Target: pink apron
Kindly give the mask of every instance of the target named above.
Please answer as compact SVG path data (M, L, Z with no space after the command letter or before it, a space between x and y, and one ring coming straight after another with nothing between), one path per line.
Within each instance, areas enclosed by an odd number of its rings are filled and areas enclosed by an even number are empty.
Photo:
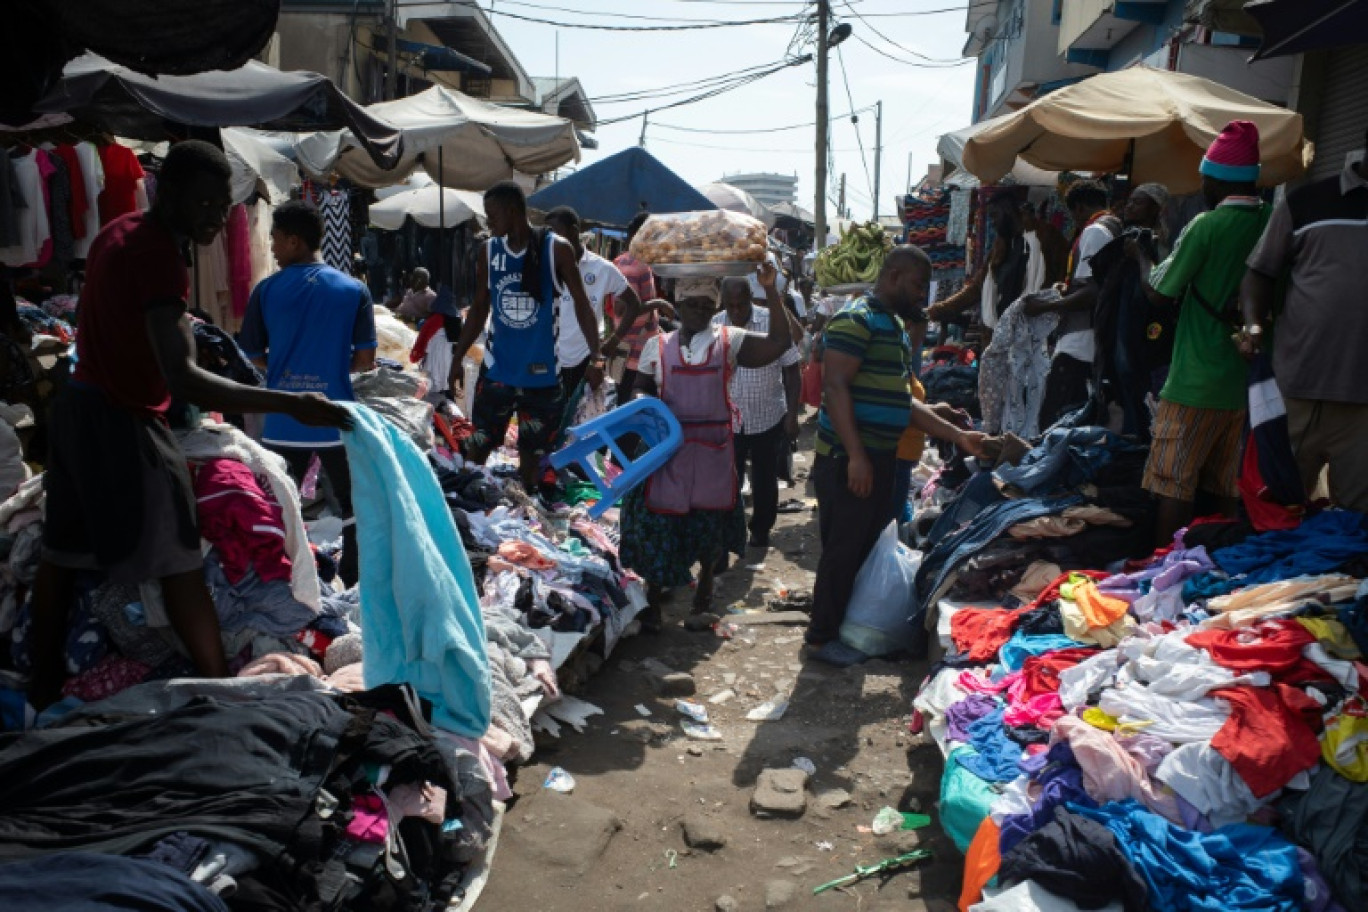
M671 460L647 481L646 504L655 513L683 515L695 510L725 511L735 508L737 492L735 473L732 411L728 391L730 371L721 328L704 361L696 365L685 364L677 331L660 337L662 375L660 397L679 421L683 431L683 443Z

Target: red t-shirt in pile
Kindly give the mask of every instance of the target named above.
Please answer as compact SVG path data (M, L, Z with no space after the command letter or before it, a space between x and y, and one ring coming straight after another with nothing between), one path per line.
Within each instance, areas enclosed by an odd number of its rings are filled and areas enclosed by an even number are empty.
M91 247L87 261L86 278L78 309L77 364L73 379L101 390L114 405L147 415L163 416L170 406L170 393L146 330L145 313L149 304L188 300L190 276L175 237L145 213L132 213L116 219L101 230Z

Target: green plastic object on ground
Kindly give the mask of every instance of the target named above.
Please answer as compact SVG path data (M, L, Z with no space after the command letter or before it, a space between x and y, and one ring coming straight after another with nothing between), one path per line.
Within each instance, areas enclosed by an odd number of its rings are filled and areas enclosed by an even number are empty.
M817 895L829 890L845 886L878 876L897 873L933 856L932 850L920 849L898 856L885 859L873 865L857 865L854 873L814 888L813 894Z

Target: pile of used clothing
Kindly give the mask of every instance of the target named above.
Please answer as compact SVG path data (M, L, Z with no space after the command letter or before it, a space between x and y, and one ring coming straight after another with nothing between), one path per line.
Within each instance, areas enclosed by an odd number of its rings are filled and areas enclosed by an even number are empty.
M1343 511L1320 512L1294 530L1255 535L1245 523L1201 521L1180 532L1171 546L1134 561L1123 560L1126 531L1101 511L1127 513L1099 498L1108 472L1129 463L1130 451L1101 430L1055 431L1015 469L999 470L927 556L921 592L947 651L914 700L917 715L946 757L939 807L941 824L967 857L961 909L994 910L1350 910L1368 908L1368 642L1368 517ZM977 555L1072 543L1067 553L1023 552L1024 565L957 598Z
M410 688L393 685L351 694L334 693L308 678L279 677L149 683L127 690L114 699L75 711L49 727L30 732L0 751L0 908L91 908L92 896L122 897L118 908L412 910L443 908L455 895L492 819L491 796L468 789L467 759L439 740Z
M95 853L119 856L90 863L183 893L182 908L427 909L443 903L471 861L487 849L501 806L511 795L505 766L531 759L534 714L561 699L557 670L579 650L610 651L645 604L644 587L618 559L618 533L612 521L592 521L584 511L591 493L574 484L550 507L520 489L512 450L497 452L488 467L466 466L450 449L432 449L433 410L410 379L380 370L359 384L365 403L353 406L354 428L343 435L351 467L360 557L360 585L344 592L335 572L340 520L326 515L306 523L298 490L282 460L231 425L205 421L178 436L195 484L206 568L233 680L187 681L194 670L172 634L158 585L122 586L91 576L81 583L68 637L66 699L37 719L38 727L0 746L0 766L13 794L1 796L0 861L27 860L24 867L0 865L0 898L79 868ZM42 476L23 482L0 509L0 638L8 638L13 668L22 674L27 666L28 597L42 536ZM197 769L226 777L217 803ZM406 710L384 719L402 685ZM23 728L34 720L6 712L9 728ZM231 729L244 732L231 746L213 732ZM175 870L147 875L148 858ZM316 743L305 755L280 747Z

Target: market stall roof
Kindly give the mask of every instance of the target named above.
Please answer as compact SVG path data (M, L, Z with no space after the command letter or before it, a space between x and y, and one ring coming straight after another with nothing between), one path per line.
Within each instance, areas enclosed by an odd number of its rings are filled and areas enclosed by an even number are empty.
M968 189L979 186L981 182L963 170L964 147L970 138L998 125L1009 118L1011 114L985 120L953 132L942 135L938 142L937 151L941 158L954 166L951 177L944 180L945 184ZM1007 175L1002 176L1001 181L1023 186L1056 186L1059 172L1046 171L1018 158Z
M791 203L780 203L768 208L778 220L789 220L802 223L810 227L815 224L814 217L809 211Z
M60 82L37 104L40 112L60 113L120 136L160 141L178 135L177 127L254 127L266 130L301 132L347 128L374 162L391 164L399 159L403 141L398 130L351 100L327 78L310 72L283 72L254 60L232 71L217 70L186 76L147 77L91 53L68 63Z
M1302 115L1258 100L1204 78L1140 66L1117 72L1099 74L1045 96L968 138L964 151L964 167L988 184L1010 173L1018 156L1041 169L1110 173L1128 170L1134 183L1160 182L1179 195L1200 189L1199 163L1207 147L1231 120L1252 120L1261 130L1262 185L1274 186L1303 174L1313 151L1304 137Z
M406 219L411 217L421 226L432 228L441 227L454 227L470 219L484 216L483 198L481 193L439 187L434 183L397 192L369 207L370 224L385 230L397 230L402 227ZM439 205L445 207L445 213L440 212Z
M1245 11L1262 26L1263 42L1253 59L1257 60L1368 42L1368 3L1361 0L1325 0L1313 4L1306 0L1256 0L1245 5Z
M395 165L380 167L357 152L357 139L351 131L320 133L300 138L296 145L297 159L307 172L321 176L333 171L361 186L382 187L401 182L419 166L446 187L481 191L517 173L539 175L581 158L574 124L562 118L496 105L437 85L415 96L371 105L363 110L373 118L397 126L403 137L403 152Z
M719 208L751 216L760 220L768 227L773 227L775 220L774 213L749 193L733 185L722 182L713 182L696 188Z
M563 205L573 207L582 218L608 225L626 226L638 212L669 213L717 209L715 205L643 148L633 146L583 168L534 194L528 201L531 206L544 211Z
M215 69L235 69L257 54L271 38L277 22L281 0L49 0L45 2L10 3L5 5L6 27L0 39L0 83L6 87L0 106L0 122L26 124L40 113L33 108L60 78L64 65L86 49L143 74L185 75Z
M255 194L259 194L271 204L275 205L288 200L291 189L301 184L298 169L291 160L279 152L259 134L237 128L225 128L221 132L224 149L233 168L233 199L235 203L244 203Z

